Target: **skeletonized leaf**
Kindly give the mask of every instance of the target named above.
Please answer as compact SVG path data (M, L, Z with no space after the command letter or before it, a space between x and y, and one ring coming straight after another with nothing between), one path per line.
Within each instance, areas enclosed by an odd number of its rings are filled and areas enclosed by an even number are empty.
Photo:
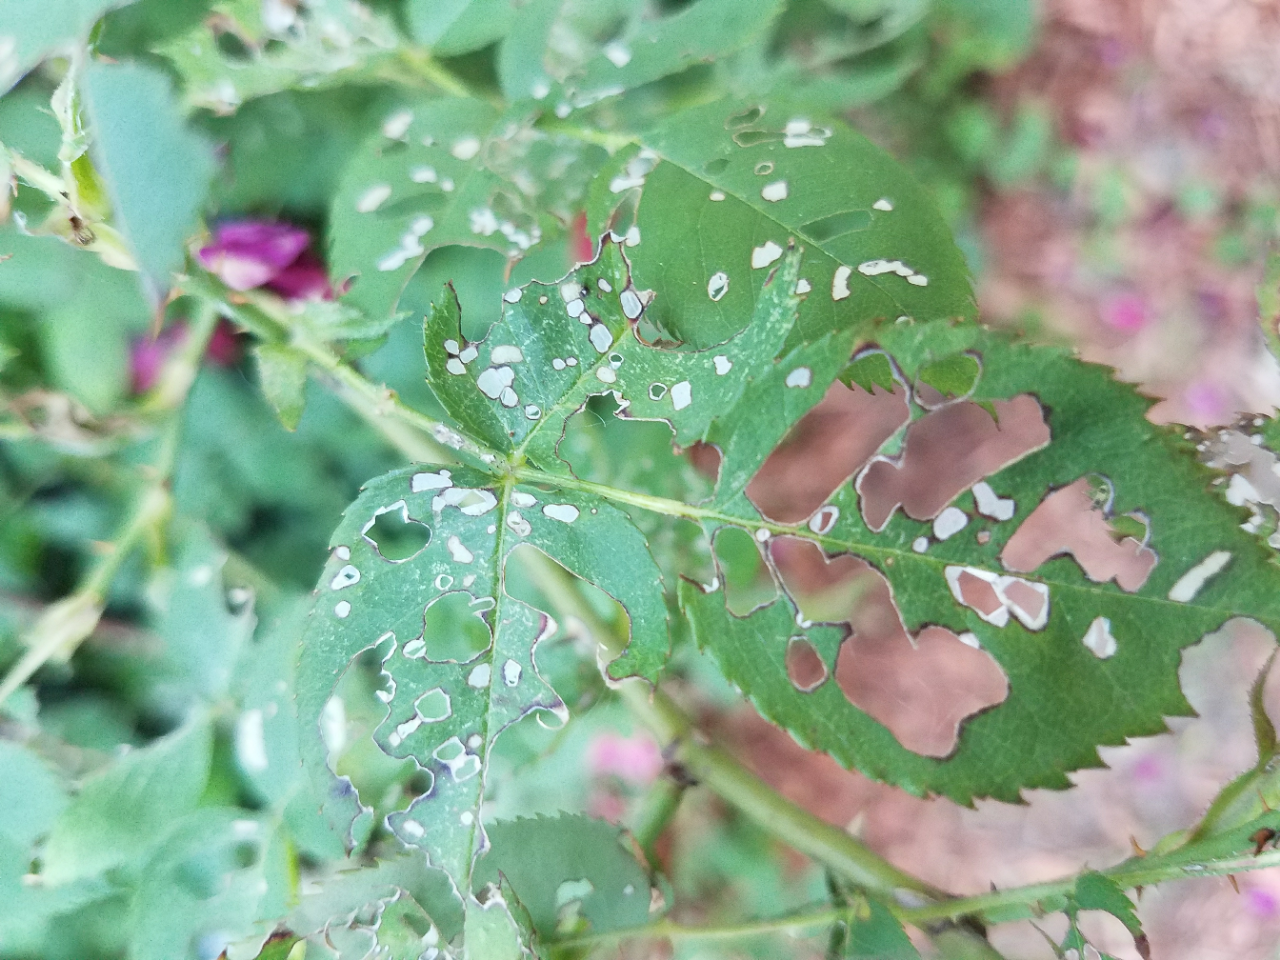
M307 939L306 956L367 956L371 949L379 948L389 956L400 957L434 956L438 960L449 960L453 955L447 946L463 931L463 906L449 882L440 872L429 867L421 855L409 854L361 868L348 869L317 880L284 922L296 936Z
M407 809L389 817L389 825L406 844L419 846L465 890L475 861L486 845L479 814L490 747L506 727L537 711L565 715L563 702L538 674L535 646L555 629L549 617L505 593L505 567L516 546L531 546L593 582L620 602L631 618L632 644L610 667L614 674L656 676L669 646L660 574L641 535L619 509L590 494L567 490L550 492L468 470L420 468L395 472L368 484L332 537L333 553L319 583L316 604L304 638L298 681L299 713L304 735L304 762L326 797L325 816L345 832L364 809L349 782L335 779L316 731L338 679L361 652L376 650L383 662L387 716L374 735L381 749L393 757L414 757L433 778L432 786ZM393 560L375 525L382 516L428 539L418 553ZM449 644L467 632L463 623L443 630L436 616L459 607L476 640L465 650Z
M814 340L832 331L866 327L874 321L904 316L924 320L974 316L975 309L966 266L926 191L884 152L843 124L782 106L723 101L680 112L662 125L641 135L642 149L620 153L593 191L591 219L600 230L608 227L642 245L635 257L635 284L656 291L652 320L685 342L708 347L741 329L772 264L793 240L809 248L799 285L804 296L796 329L802 340Z

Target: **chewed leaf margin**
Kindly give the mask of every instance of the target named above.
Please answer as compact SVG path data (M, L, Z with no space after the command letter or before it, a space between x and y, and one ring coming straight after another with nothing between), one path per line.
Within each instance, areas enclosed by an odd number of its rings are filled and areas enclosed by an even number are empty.
M397 471L369 483L346 513L332 539L332 553L319 582L301 649L298 682L300 724L315 734L304 738L303 763L325 799L323 815L353 846L355 825L370 812L348 780L334 775L319 730L338 682L361 654L375 653L382 661L383 687L379 694L388 714L373 736L381 749L392 757L411 757L431 778L431 786L406 809L388 817L389 826L406 843L428 849L432 862L466 890L475 859L487 845L480 818L489 749L505 728L536 711L567 717L564 704L537 672L536 646L556 629L547 615L507 594L505 566L516 546L531 546L595 583L622 604L630 619L633 640L609 669L617 676L639 675L655 680L665 661L669 644L661 576L644 539L625 514L599 497L573 490L546 491L464 468L416 468ZM426 629L431 605L452 594L462 594L490 634L486 649L459 662L436 653L440 639ZM429 529L429 539L415 556L386 560L369 534L377 518L388 513Z
M1015 802L1026 787L1067 787L1067 771L1101 764L1096 747L1164 731L1164 718L1191 712L1177 684L1181 650L1235 617L1249 617L1280 636L1280 571L1272 551L1241 525L1247 512L1224 501L1212 487L1216 474L1197 463L1188 437L1144 419L1151 402L1098 366L1080 362L1064 350L1030 346L972 323L930 324L903 322L877 326L872 344L893 358L908 389L921 368L947 357L970 353L981 358L982 373L967 401L980 407L1028 394L1040 405L1052 436L1047 444L990 476L987 489L1015 507L994 520L970 488L959 493L950 505L961 513L963 533L938 538L931 517L916 519L897 509L877 532L867 525L856 483L844 482L806 524L775 524L760 515L741 490L773 447L756 442L760 430L746 412L765 410L777 391L763 381L747 391L740 405L712 430L731 441L746 431L746 441L724 444L717 510L702 518L708 537L725 525L743 526L765 541L781 535L811 540L830 557L848 554L865 559L886 578L905 626L912 635L931 624L945 627L986 651L1003 669L1011 688L1006 701L966 720L955 748L946 758L926 757L903 748L888 729L849 702L831 679L814 691L801 692L788 679L784 654L789 637L807 637L833 677L847 627L806 624L787 595L741 619L725 610L722 594L682 583L681 600L698 640L766 717L844 764L917 793L940 793L965 804L985 795ZM1137 590L1091 581L1071 556L1059 556L1026 573L1007 570L999 557L1014 532L1047 494L1090 476L1107 478L1113 515L1142 514L1158 564ZM991 621L957 601L951 580L966 569L991 583L1019 580L1048 598L1043 622L1025 615ZM1110 649L1090 642L1091 630L1117 640Z

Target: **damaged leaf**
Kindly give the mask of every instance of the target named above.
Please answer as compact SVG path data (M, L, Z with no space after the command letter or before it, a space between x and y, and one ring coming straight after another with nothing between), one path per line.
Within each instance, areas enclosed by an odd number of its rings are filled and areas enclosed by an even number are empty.
M1190 713L1177 683L1180 651L1235 616L1251 617L1273 631L1280 629L1277 571L1273 555L1241 526L1241 512L1210 491L1211 473L1195 463L1182 436L1146 421L1149 402L1096 366L1080 363L1061 350L1024 345L974 325L887 323L874 330L875 345L893 358L906 385L936 356L980 356L982 371L969 400L1038 408L1046 426L1039 446L924 513L887 497L913 456L913 429L959 405L932 410L916 401L902 456L875 459L835 491L806 525L768 523L743 494L745 485L797 417L761 418L787 391L762 379L708 434L723 455L714 515L702 519L709 536L727 523L758 530L760 541L782 534L816 541L830 557L848 552L869 562L887 579L906 629L914 634L929 623L947 627L993 657L1010 681L1006 702L966 720L953 753L937 759L904 749L887 728L855 708L833 682L807 692L795 688L785 668L788 639L806 636L833 675L847 626L804 624L791 600L783 598L741 619L727 614L721 597L682 583L681 598L699 640L760 710L810 748L824 750L844 764L917 793L939 793L965 803L986 795L1014 801L1025 787L1067 787L1066 770L1099 765L1096 747L1164 730L1164 716ZM1136 580L1093 579L1069 553L1012 574L1006 549L1014 533L1046 496L1091 474L1107 478L1110 502L1097 506L1113 515L1142 514L1151 566ZM834 375L810 363L816 401ZM873 478L885 505L868 516ZM976 408L969 419L987 418L993 439L1005 430Z
M374 733L381 750L394 757L413 757L431 777L431 786L406 809L389 817L388 826L407 844L428 850L432 864L446 871L462 889L468 889L475 860L488 846L479 817L489 752L495 739L510 725L536 712L566 719L565 705L538 673L536 645L556 629L552 619L506 593L506 563L516 546L531 545L619 600L630 616L632 644L609 668L616 677L635 673L655 679L669 645L660 574L641 535L621 511L594 495L568 490L547 491L462 468L421 468L397 471L368 484L332 537L333 551L318 587L316 605L304 638L298 684L300 721L305 732L303 762L326 796L325 817L345 834L366 809L349 782L332 774L318 730L338 679L361 652L374 650L382 662L386 718ZM452 597L464 601L484 636L479 653L443 646L449 638L430 631L431 606ZM414 556L388 560L369 536L377 519L390 512L428 529L428 541Z

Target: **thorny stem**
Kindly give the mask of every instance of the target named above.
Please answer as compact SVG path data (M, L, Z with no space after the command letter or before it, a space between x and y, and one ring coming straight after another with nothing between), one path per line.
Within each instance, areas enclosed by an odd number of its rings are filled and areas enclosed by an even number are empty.
M218 320L218 313L207 305L199 313L186 339L165 364L157 384L142 408L162 411L166 419L157 456L147 470L148 479L118 534L104 548L75 592L48 607L22 639L27 650L0 682L0 705L4 702L53 657L68 657L96 628L104 610L107 593L119 569L135 547L164 521L170 511L169 480L176 462L182 426L182 406L198 371L199 364Z

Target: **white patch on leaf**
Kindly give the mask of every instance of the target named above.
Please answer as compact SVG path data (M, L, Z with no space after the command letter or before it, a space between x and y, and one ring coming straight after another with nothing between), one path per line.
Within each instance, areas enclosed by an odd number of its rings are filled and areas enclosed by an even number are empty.
M769 202L777 202L787 198L789 193L788 183L784 180L770 182L762 189L761 194L762 198Z
M1116 639L1111 632L1111 623L1108 618L1099 616L1092 622L1082 638L1083 645L1100 659L1107 659L1115 654L1117 647Z
M999 497L986 481L981 481L972 488L976 506L979 512L985 516L998 521L1006 521L1012 518L1016 510L1016 502L1012 499Z
M1178 602L1191 602L1208 580L1223 570L1229 562L1232 556L1229 551L1215 551L1181 577L1169 591L1168 599Z
M686 408L691 404L692 396L692 387L691 382L686 380L676 384L671 389L671 396L674 409L678 411Z
M565 523L574 523L581 513L576 506L569 504L548 504L543 507L543 514L552 519Z
M837 268L833 277L832 290L832 299L836 301L842 300L846 298L850 295L850 290L848 284L852 271L851 267L844 265L837 266Z
M811 385L812 378L812 374L809 367L802 366L794 369L789 373L785 379L785 383L787 387L796 388L806 388Z
M447 545L450 555L454 562L469 564L473 561L474 557L473 553L463 544L457 535L451 535L447 541Z
M783 255L783 249L776 243L772 241L767 241L763 245L753 248L751 259L751 268L760 269L768 266L777 261Z
M370 213L375 211L392 195L392 188L389 184L381 183L367 188L356 200L356 211L360 213Z
M938 515L933 524L933 533L935 538L940 541L944 541L962 530L969 523L969 516L956 507L948 507Z

